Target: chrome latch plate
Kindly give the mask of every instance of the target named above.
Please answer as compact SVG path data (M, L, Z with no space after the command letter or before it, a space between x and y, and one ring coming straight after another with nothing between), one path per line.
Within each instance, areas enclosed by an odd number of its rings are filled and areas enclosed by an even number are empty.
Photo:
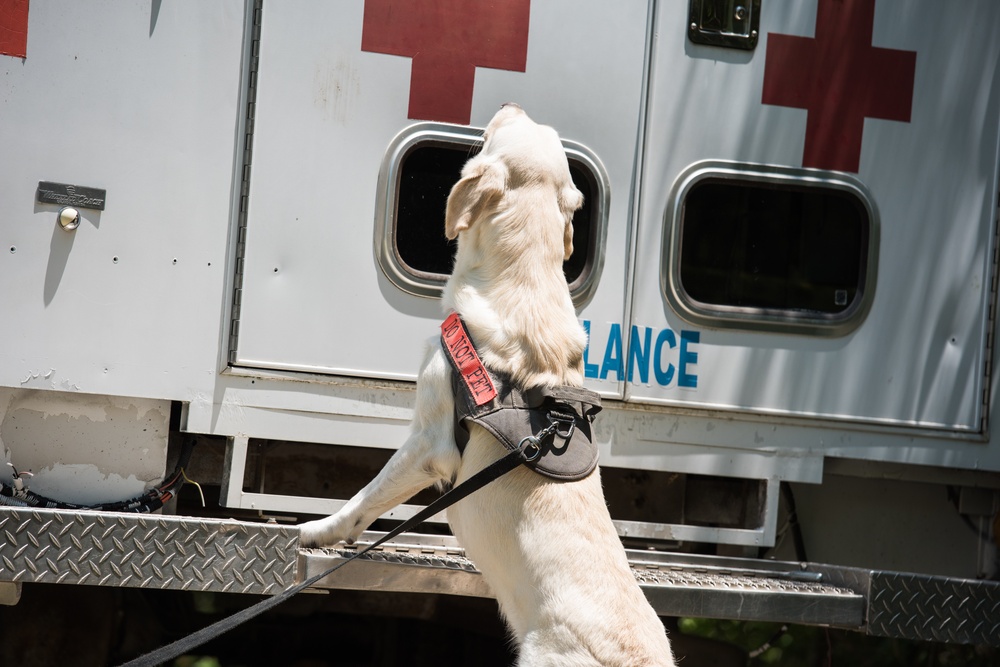
M688 36L693 43L747 50L753 50L756 46L759 38L760 8L761 0L689 0Z

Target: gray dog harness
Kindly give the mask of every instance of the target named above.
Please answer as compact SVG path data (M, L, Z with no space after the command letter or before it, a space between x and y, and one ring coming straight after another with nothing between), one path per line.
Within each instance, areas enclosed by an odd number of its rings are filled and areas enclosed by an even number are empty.
M506 374L488 370L481 361L466 327L457 313L452 313L441 326L441 343L453 368L452 383L455 400L455 437L457 445L462 452L469 439L468 421L472 421L486 429L510 452L523 446L525 439L538 438L539 455L524 464L538 473L555 480L570 481L586 478L597 466L598 453L592 437L592 419L601 409L600 395L577 386L535 387L525 390L516 386Z

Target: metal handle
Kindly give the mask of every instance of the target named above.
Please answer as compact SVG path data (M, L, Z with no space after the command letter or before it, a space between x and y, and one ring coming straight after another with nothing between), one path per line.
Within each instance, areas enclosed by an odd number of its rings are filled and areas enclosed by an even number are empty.
M59 223L63 229L68 232L74 231L80 225L80 214L78 210L72 207L66 206L59 211L58 218Z

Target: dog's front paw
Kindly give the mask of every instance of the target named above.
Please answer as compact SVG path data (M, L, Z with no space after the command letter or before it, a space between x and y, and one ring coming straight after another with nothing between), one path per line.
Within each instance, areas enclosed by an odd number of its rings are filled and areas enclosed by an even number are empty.
M345 523L337 514L323 519L303 523L299 526L300 538L300 546L305 547L327 547L343 542L352 543L356 535L351 535L351 530L345 527Z

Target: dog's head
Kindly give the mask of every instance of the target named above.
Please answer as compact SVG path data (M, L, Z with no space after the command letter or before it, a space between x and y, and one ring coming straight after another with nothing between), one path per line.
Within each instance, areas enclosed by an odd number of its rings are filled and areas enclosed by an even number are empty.
M455 239L460 233L469 229L480 219L489 216L496 217L508 210L529 208L538 214L558 210L558 216L540 216L558 220L562 226L563 261L569 258L573 250L571 222L574 212L583 205L583 196L572 182L564 148L556 132L550 127L537 124L516 104L505 104L486 127L482 151L466 163L459 181L451 190L446 209L445 232L448 239Z

